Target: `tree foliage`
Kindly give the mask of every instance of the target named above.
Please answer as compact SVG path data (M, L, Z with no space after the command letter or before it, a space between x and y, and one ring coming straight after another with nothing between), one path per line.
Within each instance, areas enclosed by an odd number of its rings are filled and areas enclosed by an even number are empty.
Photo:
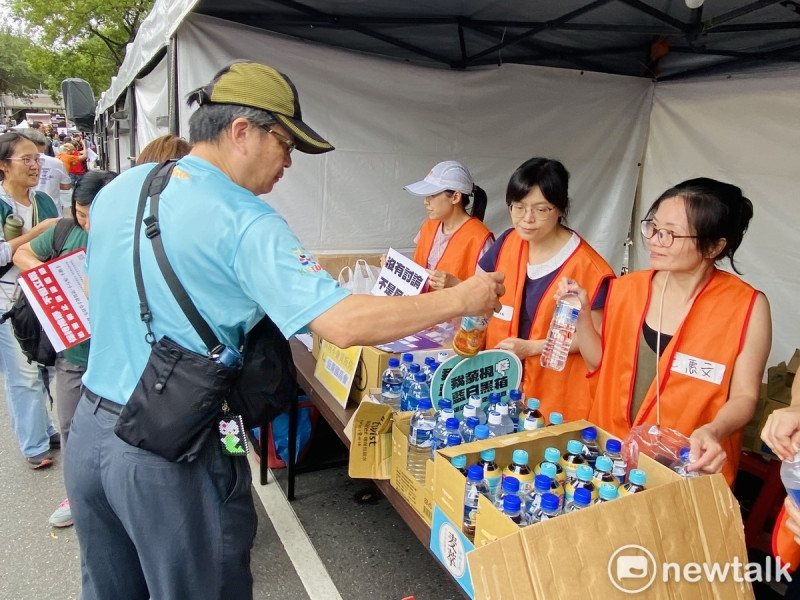
M28 38L7 30L0 29L0 93L7 93L22 96L39 86L40 78L29 67L25 58L32 45Z
M127 45L133 41L141 23L152 7L154 0L14 0L11 5L15 15L34 28L38 34L37 48L29 53L30 64L38 71L45 74L48 88L58 90L62 79L69 77L79 77L88 81L97 95L109 86L111 77L118 69L124 59Z

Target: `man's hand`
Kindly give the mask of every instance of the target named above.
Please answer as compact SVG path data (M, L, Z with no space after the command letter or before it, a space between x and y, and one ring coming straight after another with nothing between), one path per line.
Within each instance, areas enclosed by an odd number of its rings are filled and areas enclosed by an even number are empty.
M462 316L483 316L488 318L501 307L499 299L505 292L503 281L506 275L500 271L490 273L481 273L473 276L454 287L446 290L457 294L463 303Z

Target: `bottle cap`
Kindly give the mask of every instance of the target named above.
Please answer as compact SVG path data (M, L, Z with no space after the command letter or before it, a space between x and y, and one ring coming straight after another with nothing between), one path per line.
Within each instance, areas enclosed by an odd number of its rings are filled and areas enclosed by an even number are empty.
M583 446L581 442L577 440L569 440L567 443L567 453L572 454L581 454L582 452Z
M488 400L490 404L492 404L500 402L501 398L501 394L498 392L490 392L488 396Z
M545 460L551 463L557 463L561 457L561 454L558 448L552 447L547 447L544 453Z
M596 441L597 435L597 431L595 427L587 427L582 430L582 439L587 442L592 442Z
M621 441L614 439L609 439L606 443L606 451L613 453L619 453L621 449Z
M582 506L588 506L591 502L591 490L584 488L579 488L574 491L573 502Z
M468 404L473 406L480 407L482 404L482 400L480 396L476 395L470 395L468 400Z
M563 423L563 416L561 413L557 412L551 412L549 416L550 424L553 425L559 425Z
M431 356L426 356L423 363L429 366L434 362L435 362L435 358Z
M413 361L413 354L409 353L404 353L402 356L402 361L405 363L412 363Z
M513 450L512 457L512 462L518 465L527 465L529 457L527 451L521 449Z
M534 477L534 487L536 491L542 492L546 492L550 490L551 486L552 478L546 475L542 472Z
M408 368L410 373L414 374L415 373L420 372L420 365L417 363L412 362L409 366Z
M606 482L600 485L598 494L601 499L606 500L612 500L618 497L618 488L611 483Z
M461 435L457 432L447 434L447 442L446 444L448 447L460 445L463 441Z
M462 415L464 419L471 417L475 417L477 415L477 411L476 407L468 404L463 407Z
M554 479L557 475L557 468L555 464L551 462L545 462L540 465L540 474L545 476L550 479Z
M503 507L505 512L510 513L514 513L520 511L521 501L520 497L514 494L504 496L503 501Z
M543 494L541 500L541 505L542 509L549 511L554 511L558 510L560 502L558 497L553 494L548 492Z
M419 399L417 410L421 410L423 411L432 409L431 399L428 397L424 397Z
M450 354L446 351L439 351L437 355L437 362L442 363L448 359Z
M502 420L502 416L498 411L493 411L489 413L488 420L489 425L497 425L501 424Z
M528 431L532 431L538 429L540 425L538 418L534 417L535 416L529 414L522 422L523 430Z
M512 389L509 393L509 397L511 400L518 401L522 399L522 393L520 390L516 389Z
M628 480L635 485L644 486L646 483L647 476L645 472L640 469L632 469L628 475Z
M431 374L435 373L435 372L441 365L439 362L435 361L429 365L429 371Z
M509 493L515 494L519 491L520 485L519 481L517 478L509 476L504 476L502 483L502 490Z
M595 466L598 471L606 472L610 473L613 468L613 463L609 457L603 455L598 456L596 461Z
M468 476L467 474L469 480L475 482L483 480L484 472L482 465L471 465L468 469Z
M439 409L452 408L452 400L448 398L442 397L438 402L438 407Z
M495 457L496 454L494 449L489 449L481 451L480 456L481 459L488 462L493 461L494 461Z
M475 438L478 440L487 439L489 436L489 430L487 425L483 424L480 424L475 427Z
M540 407L540 401L536 398L529 398L527 404L528 408L531 410L538 410Z
M576 476L578 480L585 482L591 481L593 477L593 471L590 466L586 465L579 465L576 471Z
M451 430L458 430L460 426L459 420L453 417L448 417L445 422L445 425L446 429Z
M682 447L679 455L682 462L688 463L690 458L690 448L688 447Z
M451 463L455 468L460 469L466 467L466 455L458 455L451 458Z
M509 413L509 407L507 403L503 402L500 402L496 404L496 411L500 413L502 415L508 415Z
M442 408L441 410L441 414L445 421L450 418L454 418L455 416L454 410L451 408Z
M414 380L417 382L425 382L426 380L426 376L424 373L420 372L416 372L415 374L414 372Z
M398 358L394 357L390 357L388 361L388 367L391 368L395 368L399 367L400 362Z
M466 425L470 428L475 429L480 423L479 418L475 416L469 416L465 419Z

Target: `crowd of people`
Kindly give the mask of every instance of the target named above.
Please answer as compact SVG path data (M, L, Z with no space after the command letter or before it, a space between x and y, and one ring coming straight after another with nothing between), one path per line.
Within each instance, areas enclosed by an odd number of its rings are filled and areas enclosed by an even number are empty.
M478 314L488 317L487 347L512 351L523 363L523 393L540 399L543 413L561 412L567 420L587 419L622 439L634 426L655 422L656 406L662 423L689 438L692 471L724 474L733 485L744 427L754 413L772 337L768 298L740 278L733 259L753 215L753 205L737 186L704 177L678 183L655 200L639 226L649 253L649 268L617 278L609 265L570 224L569 171L559 160L533 156L510 174L505 200L510 226L496 238L483 222L488 200L465 164L451 159L436 164L425 178L404 188L422 199L428 216L416 237L414 260L429 271L429 289L418 297L380 297L347 294L323 269L301 267L297 255L309 256L282 217L258 196L270 193L291 166L293 150L316 155L334 148L302 119L297 92L288 77L263 64L234 62L187 98L197 108L188 122L192 146L174 135L157 139L140 154L137 166L118 176L104 171L79 172L89 152L83 139L49 141L64 169L47 160L47 138L39 132L0 134L1 210L23 218L22 234L0 242L0 264L15 264L2 278L6 303L12 302L17 274L51 256L58 209L50 194L72 187L72 227L62 252L86 247L86 283L92 326L92 341L61 353L52 372L26 363L8 324L0 326L0 356L12 423L26 461L37 470L52 464L50 448L62 444L67 498L50 520L57 527L74 523L81 543L83 598L253 597L249 558L256 522L246 461L227 455L213 435L191 461L172 461L155 451L125 443L114 431L134 394L156 395L161 389L141 391L156 340L165 339L202 356L218 357L189 320L155 259L149 238L160 237L175 274L222 348L240 348L249 330L266 314L286 337L308 329L341 347L390 341L453 317ZM545 369L538 363L554 307L564 294L574 294L582 305L575 337L564 371ZM782 458L798 450L800 425L797 408L773 415L764 436ZM144 220L149 234L138 233L154 163L179 158L160 195L161 214ZM48 389L55 391L60 437L47 414ZM800 513L789 511L784 531L800 535ZM151 531L169 531L170 544L152 544ZM141 255L141 286L132 259L134 251ZM719 269L726 259L735 273ZM139 302L143 285L148 305Z

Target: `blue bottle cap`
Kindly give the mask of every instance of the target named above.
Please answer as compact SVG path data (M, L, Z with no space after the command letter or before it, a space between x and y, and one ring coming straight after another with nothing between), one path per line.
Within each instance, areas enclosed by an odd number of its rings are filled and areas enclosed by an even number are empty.
M579 488L574 491L573 499L574 503L583 506L588 506L591 502L591 490L584 488Z
M430 373L434 373L441 365L441 363L435 361L429 365L429 371Z
M431 409L432 407L431 399L428 397L424 397L419 399L417 410L421 410L423 411Z
M482 480L484 476L484 471L482 465L471 465L468 469L468 474L467 476L470 481L477 482Z
M619 453L621 449L621 441L614 439L609 439L606 443L606 451L613 453Z
M492 403L496 403L500 402L501 398L501 394L498 392L490 392L488 396L488 400L490 404Z
M557 412L551 412L549 416L550 424L553 425L559 425L563 423L563 416L561 413Z
M414 380L417 382L425 382L426 380L426 376L424 373L418 371L418 372L414 373Z
M427 356L424 360L424 362L425 364L430 366L434 361L435 363L435 358L431 356Z
M543 462L540 467L540 474L545 476L550 479L554 479L557 474L557 469L556 465L552 462Z
M587 465L579 465L576 471L576 476L578 480L585 482L591 481L593 477L593 471L591 467Z
M521 449L513 450L512 457L512 462L518 465L527 465L529 457L527 452Z
M680 456L681 461L687 463L689 462L690 454L690 448L688 447L685 447L681 448L679 456Z
M456 446L461 444L463 440L460 433L449 433L447 437L447 445L448 447L452 446Z
M558 448L552 447L547 447L544 453L545 460L551 463L557 463L561 457L561 454Z
M531 410L538 410L540 407L540 401L536 398L529 398L527 404L528 408Z
M628 475L628 479L633 485L645 486L647 477L646 474L643 470L639 469L632 469Z
M494 461L496 454L495 449L488 449L480 452L480 458L485 461L489 462L490 461Z
M597 435L597 429L594 427L587 427L582 430L582 439L587 442L592 442L596 441Z
M519 511L521 504L521 500L519 496L512 494L513 495L508 495L503 498L503 507L505 512L510 513L515 513Z
M455 468L460 469L466 467L466 455L458 455L451 458L451 463Z
M475 436L477 440L488 439L489 435L489 430L487 425L483 424L480 424L475 427L474 432L475 432Z
M474 430L480 423L480 421L478 417L467 417L465 422L468 427Z
M452 408L452 400L448 398L444 397L438 400L438 407L439 409Z
M399 367L400 362L398 358L394 357L390 357L388 361L388 367L391 368L395 368Z
M509 493L515 494L519 491L520 485L519 481L516 477L507 476L503 478L502 486L502 490Z
M402 361L405 363L412 363L413 361L413 354L409 353L404 353L402 356Z
M410 373L414 374L420 371L420 365L417 363L412 362L409 366L408 368Z
M601 499L606 500L612 500L618 497L618 488L611 483L606 482L600 485L598 494Z
M595 466L598 471L607 472L611 472L613 468L613 463L611 459L603 455L598 456L596 461Z
M567 443L567 453L572 454L581 454L583 447L582 443L577 440L569 440Z
M460 422L456 418L452 417L446 419L445 425L446 429L451 430L458 430L460 426Z
M511 400L518 401L522 399L522 393L520 390L516 389L512 389L509 393L509 397Z
M558 510L560 502L558 497L553 494L548 492L543 494L541 500L541 506L544 510L552 512Z
M541 473L535 476L534 481L534 487L536 491L542 492L546 492L550 490L551 486L552 478L543 473L543 468Z

